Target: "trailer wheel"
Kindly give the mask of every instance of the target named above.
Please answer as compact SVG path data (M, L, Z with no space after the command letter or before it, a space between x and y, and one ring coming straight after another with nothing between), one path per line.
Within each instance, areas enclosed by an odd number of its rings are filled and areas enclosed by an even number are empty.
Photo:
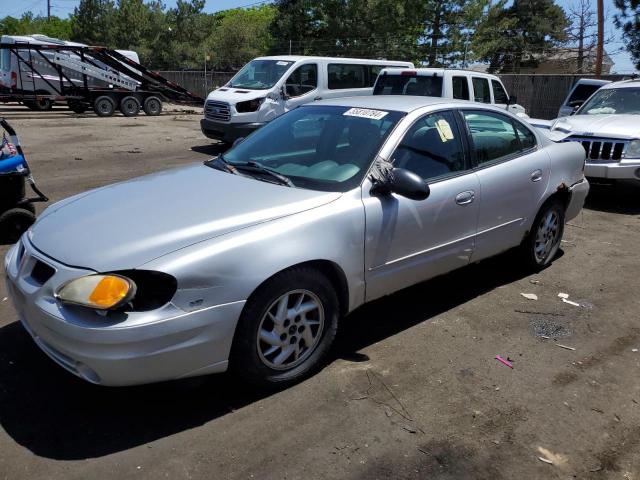
M23 233L35 222L35 215L30 211L23 208L14 208L0 214L0 243L14 243L18 241Z
M160 98L155 96L152 96L147 98L144 102L144 106L143 108L146 115L153 116L157 116L161 114L162 108L162 102Z
M100 96L95 99L94 104L94 110L97 115L101 117L107 117L112 116L115 110L116 106L114 101L111 97L107 96Z
M121 99L120 106L120 110L122 114L126 117L132 117L138 115L140 108L140 104L136 97L131 96L127 96Z
M28 107L29 109L37 111L47 111L52 109L53 105L53 101L47 98L36 100L32 100L24 101L24 105Z
M68 108L74 112L75 113L81 114L86 112L89 106L81 102L71 101L72 102L68 102Z

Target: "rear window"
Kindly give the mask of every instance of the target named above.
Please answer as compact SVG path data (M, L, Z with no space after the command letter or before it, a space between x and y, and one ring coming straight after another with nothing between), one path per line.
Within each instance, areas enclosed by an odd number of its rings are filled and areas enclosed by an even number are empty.
M595 91L599 89L602 85L593 85L581 84L576 86L576 87L571 94L570 98L565 102L568 104L576 101L583 102L592 95Z
M421 96L442 97L442 92L443 78L439 76L419 76L397 75L384 75L379 77L374 89L373 95L408 95Z
M463 76L454 76L452 79L453 94L453 98L455 99L470 100L469 89L467 77Z
M478 102L487 103L491 103L491 99L488 80L486 78L474 77L473 76L472 81L474 93L474 101Z
M496 80L492 80L493 91L494 95L494 100L496 104L508 104L508 96L504 88L500 82Z
M401 66L385 65L346 64L328 64L328 89L335 89L371 88L375 83L377 77L380 71L385 68L402 68Z

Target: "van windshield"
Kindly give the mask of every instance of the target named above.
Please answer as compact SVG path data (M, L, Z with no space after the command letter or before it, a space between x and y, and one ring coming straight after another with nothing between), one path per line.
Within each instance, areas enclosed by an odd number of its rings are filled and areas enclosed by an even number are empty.
M577 115L612 114L640 114L640 88L626 87L628 88L617 88L603 89L599 90L590 97L576 113Z
M404 75L385 75L379 76L373 92L374 95L408 95L421 96L442 97L442 92L443 78L440 76L431 76Z
M268 89L274 86L294 62L281 60L253 60L247 64L232 78L228 84L229 87L255 90Z

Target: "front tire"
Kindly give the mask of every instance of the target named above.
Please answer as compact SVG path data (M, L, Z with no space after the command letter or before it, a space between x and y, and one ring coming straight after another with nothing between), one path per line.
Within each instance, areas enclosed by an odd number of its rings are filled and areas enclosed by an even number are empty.
M35 214L28 209L22 208L12 208L0 214L0 243L8 243L12 244L17 242L21 236L35 221Z
M230 368L249 383L266 389L288 386L309 376L321 367L330 349L337 331L339 311L337 295L328 279L318 271L311 268L301 267L284 271L271 278L254 293L247 302L239 320L230 357Z
M523 243L522 248L522 252L525 260L529 266L535 270L540 270L548 266L552 261L559 249L564 230L565 218L565 207L562 202L557 199L552 199L543 205L535 219L529 234Z

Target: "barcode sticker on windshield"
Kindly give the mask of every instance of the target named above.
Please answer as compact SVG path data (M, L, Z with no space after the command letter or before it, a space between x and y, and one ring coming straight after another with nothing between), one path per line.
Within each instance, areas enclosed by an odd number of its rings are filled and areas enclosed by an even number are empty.
M379 120L386 116L389 112L370 109L362 108L352 108L343 113L344 116L352 116L356 117L367 118L375 120Z

